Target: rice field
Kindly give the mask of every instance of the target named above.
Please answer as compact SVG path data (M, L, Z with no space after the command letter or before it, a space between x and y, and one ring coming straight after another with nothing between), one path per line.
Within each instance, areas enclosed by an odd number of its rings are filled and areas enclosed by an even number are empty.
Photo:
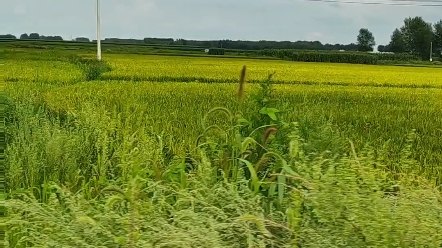
M4 67L5 90L7 102L7 134L6 163L8 224L7 241L11 247L26 247L56 244L69 247L237 247L414 247L442 245L441 195L438 189L442 179L442 69L435 68L314 63L300 63L272 60L197 58L165 56L113 55L104 57L109 68L94 79L86 80L83 69L66 59L34 59L30 53L29 59L10 60ZM245 64L247 68L244 84L239 83L241 69ZM275 73L272 81L266 80L270 73Z
M234 82L238 81L238 72L243 65L248 65L248 79L252 81L266 79L269 73L275 73L273 78L277 83L296 84L305 84L367 86L425 87L433 87L438 88L442 87L442 73L440 68L412 68L392 66L368 66L348 64L308 63L300 63L281 61L273 61L230 59L193 58L179 57L175 58L161 57L141 57L133 56L133 58L117 58L111 65L113 70L104 75L105 79L124 80L128 79L141 81L164 78L183 81L193 80L191 81Z
M387 66L323 63L317 63L295 62L272 60L242 59L219 59L215 58L181 57L138 55L109 55L108 62L112 70L101 75L103 80L155 81L226 83L237 82L239 71L244 64L248 66L248 80L252 82L266 79L270 73L274 73L274 83L285 84L343 85L348 86L378 86L401 87L430 88L442 88L442 69L435 67ZM39 66L43 61L22 61L19 63L15 63L7 68L6 77L11 80L29 80L40 81L44 80L61 81L80 79L79 71L74 69L68 62L47 61L44 66Z

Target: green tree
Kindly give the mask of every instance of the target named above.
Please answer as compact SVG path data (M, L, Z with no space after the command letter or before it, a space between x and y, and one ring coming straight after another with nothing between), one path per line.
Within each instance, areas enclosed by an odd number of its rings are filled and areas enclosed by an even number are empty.
M361 28L359 31L359 35L357 36L357 40L358 50L361 51L373 51L375 44L375 39L373 35L369 30L365 28Z
M442 47L442 20L439 21L433 25L434 31L434 42L433 46L435 49L433 50L436 50L441 51Z
M407 50L405 50L405 45L404 41L403 36L400 30L396 28L390 37L391 38L390 42L388 46L389 47L389 51L395 53L403 53Z
M37 33L31 33L28 38L31 39L40 39L40 35Z
M80 42L90 42L89 38L83 37L77 37L75 40L75 41Z
M25 34L21 34L20 39L24 40L29 39L29 38L28 34L24 33Z
M7 34L5 35L0 35L0 39L16 39L16 36L15 36L11 34Z
M182 45L186 46L184 45L187 45L187 40L185 39L178 39L177 41L176 39L176 44Z
M433 31L431 23L425 22L422 17L415 17L413 18L409 17L404 20L404 25L400 28L404 42L405 50L410 53L423 58L424 59L428 59L429 57L431 43L433 39Z
M378 52L388 52L388 44L387 46L385 45L379 45L377 48Z
M38 37L40 38L38 39L46 40L61 41L63 41L63 38L60 36L46 36L42 35Z

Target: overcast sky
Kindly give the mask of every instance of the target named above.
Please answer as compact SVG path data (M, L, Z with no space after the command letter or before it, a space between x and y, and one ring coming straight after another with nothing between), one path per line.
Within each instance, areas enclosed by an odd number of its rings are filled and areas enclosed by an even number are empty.
M387 43L394 28L401 26L405 17L412 16L422 16L427 22L435 22L441 19L442 7L422 7L400 6L345 4L314 2L303 0L102 0L102 37L136 38L153 37L163 37L195 39L290 40L318 40L324 43L346 43L355 42L358 31L361 27L368 28L372 31L378 45ZM95 0L0 0L0 34L13 34L18 36L23 33L37 32L44 35L60 35L66 39L82 36L95 39ZM372 2L382 0L363 0Z

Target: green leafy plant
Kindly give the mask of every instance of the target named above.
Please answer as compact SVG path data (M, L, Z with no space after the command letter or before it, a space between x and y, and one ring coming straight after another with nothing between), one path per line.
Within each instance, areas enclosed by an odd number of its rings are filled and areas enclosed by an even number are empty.
M279 121L277 115L280 111L276 108L271 106L275 103L272 98L272 86L271 82L273 74L271 74L266 82L262 83L258 91L252 96L256 109L250 120L245 119L240 113L234 114L230 111L221 107L210 110L203 120L203 127L204 131L197 143L198 147L202 147L209 154L214 164L219 164L222 175L227 181L234 182L239 180L244 176L249 182L250 187L253 192L262 194L268 197L268 199L274 199L281 208L285 191L285 179L283 172L289 169L283 156L279 155L278 149L272 149L272 145L278 147L275 143L281 143L287 141L284 137L277 140L271 138L281 129L286 132L291 126ZM223 113L227 118L231 124L228 130L223 130L217 125L205 126L208 116L218 112ZM243 102L245 86L246 67L244 66L241 72L238 94L239 106ZM209 134L209 130L219 130L219 132ZM205 140L205 143L199 144L199 140Z
M70 57L69 61L74 64L78 66L83 72L86 81L89 81L98 80L104 72L105 73L111 71L111 67L104 61L103 60L99 61L95 59L85 58L83 58L75 55Z

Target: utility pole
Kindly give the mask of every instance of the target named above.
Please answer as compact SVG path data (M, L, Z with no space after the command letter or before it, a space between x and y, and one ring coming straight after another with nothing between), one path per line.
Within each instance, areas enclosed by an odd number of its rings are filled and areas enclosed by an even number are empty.
M96 16L97 20L96 18L97 25L96 29L97 33L97 60L100 61L101 61L101 31L100 14L100 0L96 0L96 9L97 11Z
M432 49L433 51L432 46L432 41L430 44L430 62L432 62L432 54L433 52Z

